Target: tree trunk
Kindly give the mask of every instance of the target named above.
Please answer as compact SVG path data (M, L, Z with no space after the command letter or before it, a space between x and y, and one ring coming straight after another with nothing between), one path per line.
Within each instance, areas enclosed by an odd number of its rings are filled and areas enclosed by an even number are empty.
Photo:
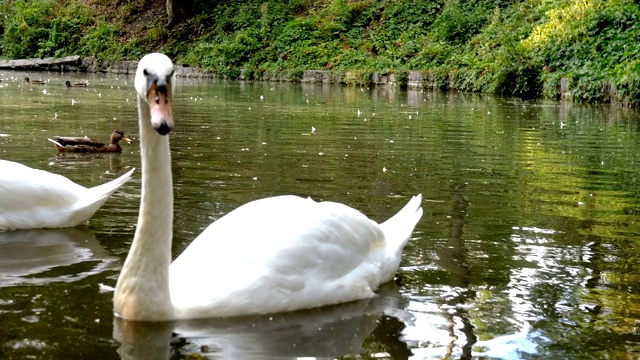
M168 18L168 26L172 26L178 23L190 15L191 5L191 1L179 0L166 0L166 7Z

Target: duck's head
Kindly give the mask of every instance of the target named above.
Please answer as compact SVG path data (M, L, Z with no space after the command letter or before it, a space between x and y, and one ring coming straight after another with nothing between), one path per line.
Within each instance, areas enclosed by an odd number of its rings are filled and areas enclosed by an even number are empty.
M117 129L112 132L110 139L113 144L117 143L122 140L122 141L126 141L127 143L131 143L131 140L126 137L123 130Z
M66 88L67 87L71 87L71 82L67 80L65 83Z
M171 106L172 97L174 89L174 67L172 62L166 55L158 53L151 53L143 57L139 62L134 81L134 83L138 96L149 105L151 126L161 135L166 135L173 129L174 123Z

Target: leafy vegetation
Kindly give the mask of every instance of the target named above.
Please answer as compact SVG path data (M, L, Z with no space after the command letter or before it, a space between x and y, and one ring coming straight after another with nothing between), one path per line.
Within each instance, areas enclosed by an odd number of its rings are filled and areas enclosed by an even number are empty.
M420 70L432 74L437 87L527 97L561 97L560 78L570 78L572 96L579 101L602 103L614 100L640 105L640 17L640 4L633 0L522 0L518 1L498 0L237 0L226 1L194 0L192 17L167 30L160 2L149 12L150 1L140 0L120 0L114 3L101 0L13 0L0 2L0 11L6 15L0 24L0 56L7 58L24 58L40 56L91 55L101 59L136 59L143 53L154 50L164 51L181 63L212 69L221 76L237 78L242 72L256 78L268 77L298 80L305 69L330 69L343 74L349 72L348 82L369 84L373 71L395 73L405 82L409 70Z

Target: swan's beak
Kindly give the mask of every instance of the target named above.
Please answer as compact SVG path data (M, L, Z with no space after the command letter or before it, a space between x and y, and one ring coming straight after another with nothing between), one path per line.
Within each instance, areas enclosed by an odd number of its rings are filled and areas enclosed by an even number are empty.
M158 84L158 82L151 83L151 85L147 93L147 99L149 104L151 117L151 123L154 128L159 134L164 135L168 134L174 127L174 123L171 105L171 84Z

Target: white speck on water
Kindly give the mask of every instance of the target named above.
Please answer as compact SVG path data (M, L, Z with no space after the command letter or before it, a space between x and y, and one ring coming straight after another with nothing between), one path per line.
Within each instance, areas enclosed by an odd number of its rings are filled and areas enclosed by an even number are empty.
M263 100L264 98L264 97L262 94L260 97L260 100Z
M71 101L72 106L76 104L77 103L73 98Z
M102 283L98 283L98 287L99 293L113 292L115 289L112 287L108 285L106 285Z
M387 172L387 168L385 167L384 166L382 170L385 174Z
M46 95L47 94L47 90L45 88L44 90L43 88L42 93Z

